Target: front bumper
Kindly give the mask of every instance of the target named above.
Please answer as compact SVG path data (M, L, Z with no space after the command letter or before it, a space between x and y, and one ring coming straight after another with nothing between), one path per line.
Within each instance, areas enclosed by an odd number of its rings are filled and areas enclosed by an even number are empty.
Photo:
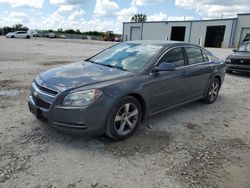
M67 107L56 105L56 96L54 99L50 99L42 92L32 84L31 90L28 103L29 109L38 119L46 119L49 125L61 132L76 135L82 135L86 136L99 135L104 133L106 122L109 112L109 108L106 104L108 103L106 101L104 104L103 100L100 100L99 103L93 104L86 108L81 108ZM48 108L41 107L43 103L37 102L39 97L39 101L43 101L50 104ZM32 96L32 92L36 91L36 96ZM111 102L110 105L111 107Z
M250 74L250 65L245 65L231 64L226 64L226 70L234 71L245 72L249 72Z

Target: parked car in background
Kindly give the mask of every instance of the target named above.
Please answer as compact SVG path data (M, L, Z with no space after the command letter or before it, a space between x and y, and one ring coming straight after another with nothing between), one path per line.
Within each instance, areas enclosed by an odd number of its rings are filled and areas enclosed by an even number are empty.
M67 37L63 34L57 34L56 38L66 39Z
M114 39L115 42L121 42L121 37L117 37L117 35Z
M203 99L205 103L210 104L215 102L224 79L225 71L225 63L200 46L186 43L161 41L132 41L118 44L103 51L92 57L80 62L58 67L39 74L34 80L32 84L28 103L30 111L38 118L47 119L50 125L61 132L66 132L80 135L84 134L97 135L105 133L111 138L115 140L121 140L130 137L144 118L165 110L171 109L184 104Z
M7 39L8 38L24 38L28 39L32 36L26 31L15 31L17 32L13 32L6 34Z
M232 73L232 71L245 72L249 72L250 74L250 41L247 41L243 43L238 49L234 49L233 51L234 53L229 55L226 59L225 61L226 65L226 72L228 73Z
M31 31L32 36L35 37L41 37L41 33L40 35L37 31Z
M50 38L56 38L56 34L54 33L47 33L46 32L45 37Z
M42 36L38 33L33 33L32 36L35 37L40 37Z

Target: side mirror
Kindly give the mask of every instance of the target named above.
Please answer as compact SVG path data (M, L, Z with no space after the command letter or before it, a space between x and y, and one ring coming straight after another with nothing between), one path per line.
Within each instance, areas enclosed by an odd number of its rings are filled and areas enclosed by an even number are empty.
M233 52L236 53L237 51L237 49L233 49Z
M161 63L160 64L160 65L155 67L154 70L154 72L167 71L174 71L175 69L175 65L171 63L163 62Z

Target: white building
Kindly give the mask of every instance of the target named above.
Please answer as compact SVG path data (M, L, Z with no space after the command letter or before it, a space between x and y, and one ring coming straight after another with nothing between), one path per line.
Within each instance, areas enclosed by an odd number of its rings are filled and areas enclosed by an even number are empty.
M238 14L236 18L205 20L179 21L160 21L139 23L131 22L123 22L123 41L136 40L171 40L188 42L201 45L207 47L237 47L245 38L247 34L250 34L250 13L245 14Z

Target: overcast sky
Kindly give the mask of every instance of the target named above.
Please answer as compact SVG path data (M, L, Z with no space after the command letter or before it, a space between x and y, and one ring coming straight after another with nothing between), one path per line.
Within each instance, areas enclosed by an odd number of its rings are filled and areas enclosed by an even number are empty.
M137 13L145 13L150 21L175 20L183 20L185 15L185 19L200 19L221 18L223 13L224 18L231 17L236 17L236 13L245 13L250 12L250 4L249 0L0 0L0 26L10 26L16 23L20 23L32 29L56 29L61 28L66 29L70 28L79 29L82 31L94 30L101 31L113 30L117 33L122 33L122 22L130 20L131 16Z

